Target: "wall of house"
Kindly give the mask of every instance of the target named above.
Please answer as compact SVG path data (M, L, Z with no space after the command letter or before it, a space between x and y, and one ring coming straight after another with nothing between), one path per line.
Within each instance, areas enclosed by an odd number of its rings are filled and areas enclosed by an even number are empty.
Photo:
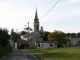
M39 43L37 44L37 48L47 49L50 48L56 48L57 46L57 44L53 43ZM38 45L38 44L40 44L40 48Z
M25 38L22 36L20 36L21 39L27 41L28 41L27 37Z
M71 38L70 41L72 46L75 46L79 44L80 38Z

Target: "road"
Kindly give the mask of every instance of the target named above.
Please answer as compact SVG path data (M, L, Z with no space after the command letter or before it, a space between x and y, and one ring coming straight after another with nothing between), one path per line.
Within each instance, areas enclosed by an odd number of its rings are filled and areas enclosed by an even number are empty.
M37 60L34 56L25 50L14 50L14 52L8 56L5 57L0 60Z

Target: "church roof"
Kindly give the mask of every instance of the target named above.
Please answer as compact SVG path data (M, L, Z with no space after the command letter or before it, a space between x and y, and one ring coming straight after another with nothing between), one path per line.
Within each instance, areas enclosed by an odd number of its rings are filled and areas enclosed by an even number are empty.
M37 7L36 10L34 22L39 22L37 11Z

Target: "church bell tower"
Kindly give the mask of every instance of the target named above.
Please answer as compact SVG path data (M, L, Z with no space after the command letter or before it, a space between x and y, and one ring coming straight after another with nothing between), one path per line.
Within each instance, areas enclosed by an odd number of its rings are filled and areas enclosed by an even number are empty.
M38 34L39 32L39 21L37 11L37 7L36 9L34 22L34 33Z

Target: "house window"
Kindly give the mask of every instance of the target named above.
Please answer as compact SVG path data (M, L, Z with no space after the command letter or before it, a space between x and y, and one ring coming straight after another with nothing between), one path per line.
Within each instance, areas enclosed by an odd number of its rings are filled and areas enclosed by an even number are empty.
M40 44L38 44L38 47L40 47Z
M54 46L52 45L54 44L50 44L50 47Z

